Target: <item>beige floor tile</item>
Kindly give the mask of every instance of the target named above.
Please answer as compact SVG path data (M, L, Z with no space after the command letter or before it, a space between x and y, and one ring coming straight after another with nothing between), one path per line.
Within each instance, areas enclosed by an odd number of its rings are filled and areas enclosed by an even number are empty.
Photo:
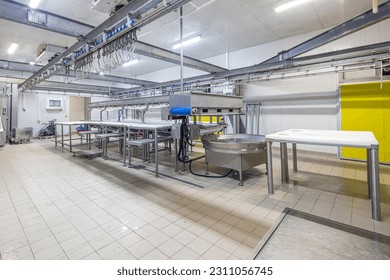
M211 260L226 260L230 255L231 254L222 249L216 246L213 246L206 251L202 256L204 259Z
M85 243L80 246L74 248L68 251L66 251L66 254L70 260L80 260L87 256L91 254L95 251L91 245L87 243Z
M101 258L105 260L110 259L114 256L117 255L123 251L125 251L125 248L119 243L114 241L114 242L111 243L100 249L96 251L99 255Z
M66 240L66 241L60 243L61 246L64 250L66 252L78 247L79 247L87 242L85 238L83 236L79 235L77 236L76 236Z
M185 230L174 236L174 240L178 241L179 242L184 245L187 245L194 240L197 236L191 232L186 230Z
M103 234L105 235L101 235L87 242L96 250L96 251L114 242L115 240L112 236L108 234Z
M159 246L170 239L171 237L164 233L165 232L158 231L153 234L149 236L145 239L147 241L155 247L157 247ZM175 238L176 240L176 237Z
M137 259L141 259L144 256L150 252L155 249L155 247L145 240L143 240L141 241L136 243L130 247L125 248Z
M49 260L54 258L62 254L64 254L64 252L60 245L58 244L55 245L44 249L35 253L34 254L35 259L40 260Z
M203 255L213 244L200 237L197 237L197 238L190 242L186 247L187 247L199 255Z
M173 260L196 260L201 256L190 249L186 247L184 247L174 255L170 258Z
M173 237L179 233L184 230L183 228L175 224L171 224L167 226L161 230L163 232L168 235L168 236Z
M90 160L86 166L80 158L74 158L58 149L54 149L51 141L39 140L28 145L8 146L2 150L0 161L0 228L0 253L30 246L32 252L23 257L15 254L18 258L34 258L61 259L76 258L99 259L103 253L105 259L164 259L157 247L173 240L183 247L172 255L171 259L205 259L217 256L222 259L243 259L248 249L256 245L272 225L286 206L322 217L385 234L390 235L388 228L390 212L390 187L385 185L390 173L390 166L381 166L382 194L382 222L374 224L371 219L371 204L367 197L365 163L337 160L333 155L299 151L298 157L299 171L290 173L290 182L280 185L280 163L274 166L274 181L279 185L272 196L268 196L266 175L262 166L258 167L260 176L249 170L243 187L239 186L234 178L212 179L195 177L187 172L176 173L170 165L171 159L166 159L161 152L164 163L160 165L161 172L204 186L203 190L168 178L153 178L141 170L122 168L116 162L97 159ZM44 156L45 160L36 161L36 155ZM275 163L279 161L277 148L275 150ZM84 176L76 178L72 175L81 172ZM201 161L196 163L196 168L203 168ZM100 253L96 255L95 249L101 246ZM66 253L59 246L58 242L63 245Z
M32 255L31 249L29 245L25 245L27 246L20 247L16 249L14 249L5 253L2 253L1 256L3 260L13 260L24 259L29 256L33 256Z

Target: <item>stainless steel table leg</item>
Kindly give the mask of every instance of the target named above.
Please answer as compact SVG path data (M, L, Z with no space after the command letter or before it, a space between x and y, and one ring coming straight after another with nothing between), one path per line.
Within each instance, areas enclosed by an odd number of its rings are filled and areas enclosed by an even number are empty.
M379 166L378 149L376 148L371 148L370 151L370 164L369 162L370 174L371 199L372 209L372 219L376 221L380 221L381 219L381 214L380 193L380 187Z
M64 137L63 124L61 124L61 145L63 149L64 147Z
M367 154L367 176L368 192L368 196L370 200L371 198L371 187L372 189L371 182L371 158L370 149L368 149L366 150Z
M175 171L178 171L178 160L177 156L178 152L178 141L177 139L173 140L175 141Z
M282 142L280 144L281 162L281 170L282 182L288 182L289 178L288 163L287 144Z
M72 152L72 138L71 129L71 125L69 125L69 140L70 152Z
M56 147L58 143L57 142L57 124L54 124L54 135L55 141L55 145Z
M123 166L126 166L126 154L127 138L127 128L128 127L124 126L123 144L122 152L123 160Z
M242 163L242 157L240 154L239 169L239 186L243 186L243 178Z
M129 143L129 147L127 148L129 148L128 159L128 168L132 167L131 161L132 153L132 147Z
M267 170L268 188L268 192L269 194L273 194L274 192L273 179L273 175L272 156L272 143L271 141L267 141L266 143L267 157Z
M296 143L292 143L292 147L293 159L293 171L295 172L299 171L297 169L297 156Z
M156 128L154 132L155 144L155 176L156 178L159 177L158 170L158 133Z

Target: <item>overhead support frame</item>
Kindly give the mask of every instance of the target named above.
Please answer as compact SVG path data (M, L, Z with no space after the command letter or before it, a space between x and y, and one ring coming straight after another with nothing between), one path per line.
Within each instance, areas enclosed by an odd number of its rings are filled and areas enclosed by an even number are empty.
M144 86L148 86L155 85L156 83L144 80L129 78L107 75L103 75L91 73L85 80L98 80L108 82L118 83L132 85ZM12 61L2 60L0 58L0 69L16 71L30 73L34 73L40 70L43 67L39 65L30 65L29 63L25 63ZM63 71L58 72L55 76L65 77L76 78L76 74L74 70L72 70L67 74Z
M127 17L130 14L142 14L158 5L163 0L150 0L147 2L140 0L133 0L111 17L95 28L87 34L80 40L67 49L66 51L56 57L35 73L18 87L23 90L30 88L51 76L63 70L66 66L70 66L75 60L71 60L65 63L64 59L67 59L72 56L74 52L85 46L97 37L104 33L106 29L116 25L120 21ZM127 28L127 29L123 34L130 32L143 24L140 23L136 26Z
M94 27L80 22L38 9L33 10L27 6L17 2L8 0L0 0L0 4L1 8L0 13L0 18L18 23L36 27L46 30L77 38L81 38L92 31ZM134 52L140 55L150 57L168 62L179 65L180 63L180 55L174 52L167 50L145 43L138 41ZM210 73L225 71L226 69L195 59L189 57L185 57L185 66ZM91 74L90 78L93 79L108 81L113 81L106 75L101 77L97 74ZM150 85L154 82L144 81L137 82L139 80L135 79L131 84L141 86ZM38 18L45 19L38 23L32 22L29 18L32 12L35 13L35 17Z

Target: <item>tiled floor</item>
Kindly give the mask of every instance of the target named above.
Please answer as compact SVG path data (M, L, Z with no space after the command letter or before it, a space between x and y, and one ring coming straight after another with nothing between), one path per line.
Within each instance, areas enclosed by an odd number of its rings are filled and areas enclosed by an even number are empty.
M2 259L244 259L248 256L283 210L288 207L384 234L390 236L390 166L381 166L382 222L372 222L371 217L371 205L367 195L365 163L337 160L334 155L299 152L298 173L290 173L290 183L281 185L277 149L274 154L274 177L277 188L273 196L267 194L267 182L264 165L244 173L244 186L239 186L235 178L212 179L192 176L188 171L175 173L172 167L173 156L169 157L167 152L160 169L163 174L178 177L181 181L165 176L156 179L151 171L154 167L153 163L146 163L148 170L130 169L115 161L98 158L90 160L78 156L73 158L69 152L57 147L49 140L34 140L31 144L8 145L0 150L0 252ZM200 162L193 168L200 173L203 167Z

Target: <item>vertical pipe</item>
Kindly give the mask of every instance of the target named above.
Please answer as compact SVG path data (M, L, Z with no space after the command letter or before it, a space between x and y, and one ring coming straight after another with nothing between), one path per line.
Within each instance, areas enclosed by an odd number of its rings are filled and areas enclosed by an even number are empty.
M181 5L180 10L180 36L181 46L180 51L181 49L180 56L180 70L181 88L181 93L182 95L184 91L183 70L184 65L183 60L184 56L183 47L183 8Z
M267 170L268 188L268 192L269 194L273 194L274 193L273 178L273 174L272 155L272 143L271 141L267 141L266 143L267 159Z
M371 193L372 215L372 219L376 221L380 221L381 219L381 214L380 193L380 185L379 172L379 168L378 149L376 148L371 148L370 151L370 167L371 171L370 173L371 177L370 179Z

